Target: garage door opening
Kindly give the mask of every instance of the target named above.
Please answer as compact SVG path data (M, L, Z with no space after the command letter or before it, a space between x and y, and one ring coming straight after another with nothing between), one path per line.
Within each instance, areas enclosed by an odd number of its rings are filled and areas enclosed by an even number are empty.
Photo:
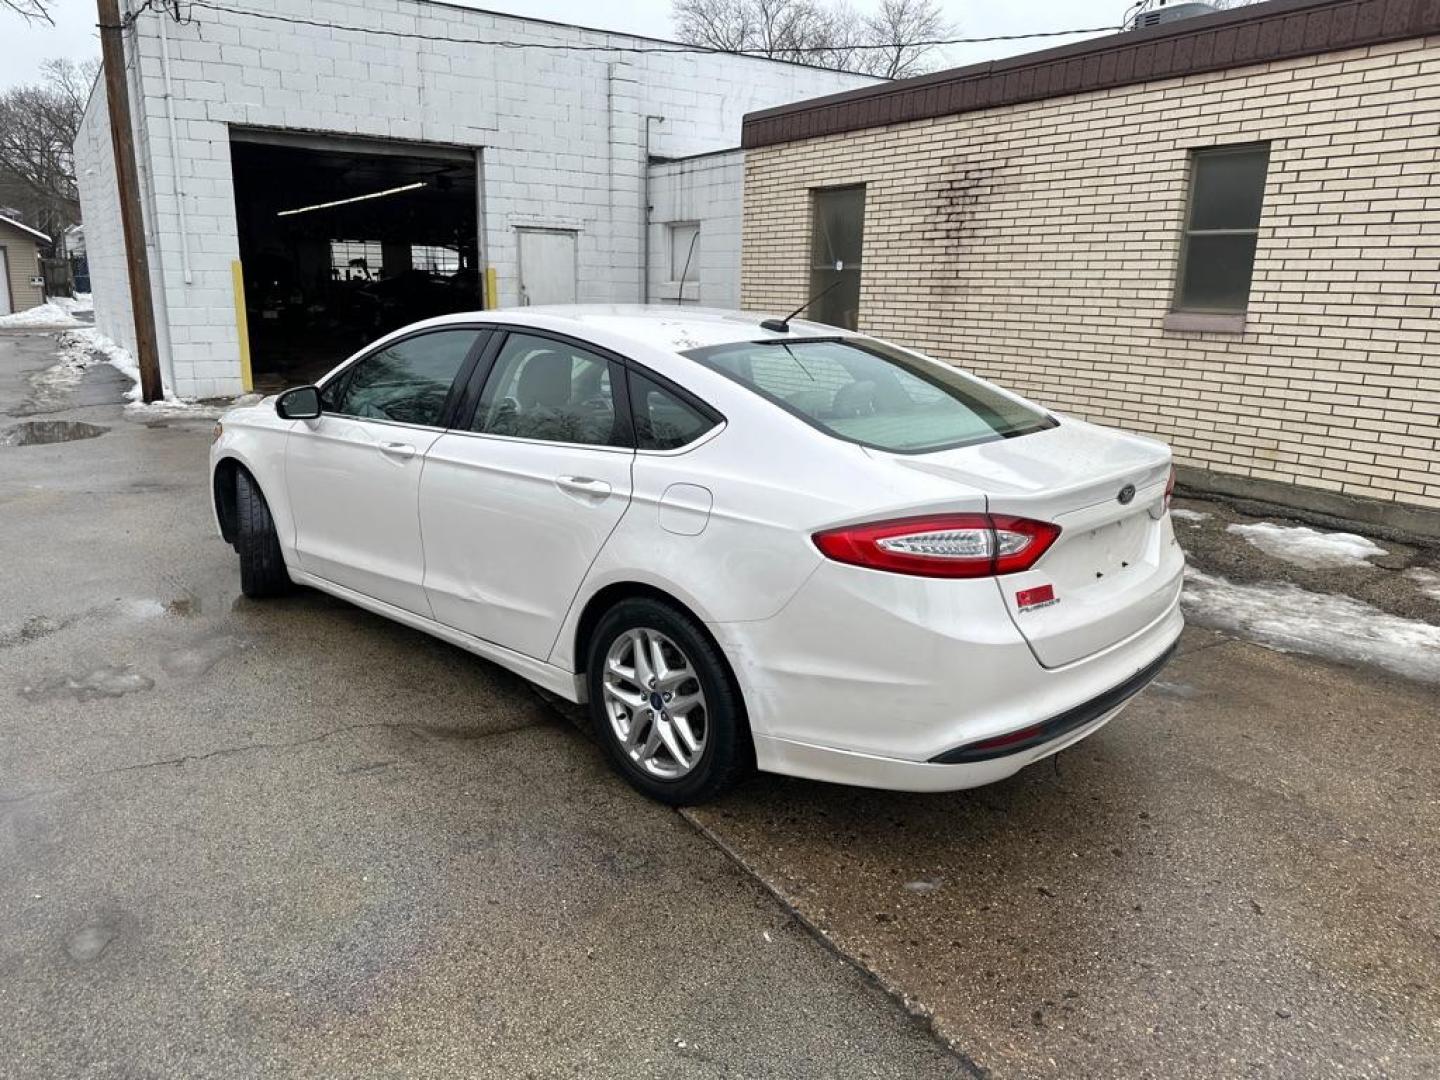
M235 132L230 146L252 372L257 390L267 391L313 381L349 354L380 335L425 317L482 307L474 153L450 148L308 140L282 141L273 134Z

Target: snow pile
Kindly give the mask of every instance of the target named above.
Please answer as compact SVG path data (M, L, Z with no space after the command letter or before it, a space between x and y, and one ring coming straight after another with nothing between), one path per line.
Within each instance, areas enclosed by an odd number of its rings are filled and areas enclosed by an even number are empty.
M1181 508L1172 508L1171 511L1172 518L1193 525L1197 525L1201 522L1209 519L1211 515L1208 513Z
M60 339L61 363L42 375L42 379L58 368L69 368L75 371L73 384L78 382L84 369L99 361L109 363L133 382L126 395L128 401L137 401L140 396L138 366L128 351L92 327L85 327L67 332Z
M0 328L13 329L47 329L75 327L82 324L68 309L53 299L43 304L23 311L0 317Z
M49 303L72 315L93 315L93 298L91 293L77 293L72 297L54 297L50 299Z
M1303 526L1284 526L1266 522L1250 524L1232 524L1227 527L1228 532L1238 535L1265 553L1304 568L1315 569L1360 566L1369 567L1368 557L1387 555L1387 550L1364 537L1349 533L1325 533Z
M1436 600L1440 600L1440 572L1420 567L1414 567L1405 571L1403 576L1416 582L1424 595Z
M129 352L91 326L65 332L60 339L60 362L30 378L31 385L47 400L56 393L72 389L81 381L85 370L96 363L110 363L133 383L126 393L126 415L139 419L219 418L231 408L257 403L263 395L248 394L231 401L203 403L190 399L179 398L168 392L163 400L147 404L142 402L138 366Z
M1196 624L1236 634L1283 651L1299 652L1344 662L1374 664L1398 674L1440 683L1440 626L1393 616L1349 597L1311 592L1288 584L1239 585L1188 567L1182 602L1189 618Z

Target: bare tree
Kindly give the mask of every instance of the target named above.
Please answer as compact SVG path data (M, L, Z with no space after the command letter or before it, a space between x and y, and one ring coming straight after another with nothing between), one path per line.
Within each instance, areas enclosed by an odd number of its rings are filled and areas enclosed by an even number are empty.
M43 22L53 25L53 20L50 15L49 10L52 5L52 0L0 0L0 7L19 15L28 21Z
M889 78L899 78L923 73L932 67L930 61L937 47L925 43L946 37L952 29L943 16L935 0L883 0L878 11L864 20L865 41L880 48L865 50L862 60L862 70Z
M42 83L16 87L0 94L0 185L5 191L4 202L16 204L30 225L53 236L80 219L72 150L92 82L99 69L98 60L79 64L67 59L51 59L42 64Z
M899 77L928 71L936 47L922 43L942 38L951 31L935 0L882 0L879 11L863 17L842 2L823 3L816 0L674 0L672 12L676 35L684 42L732 52L742 52L825 67Z

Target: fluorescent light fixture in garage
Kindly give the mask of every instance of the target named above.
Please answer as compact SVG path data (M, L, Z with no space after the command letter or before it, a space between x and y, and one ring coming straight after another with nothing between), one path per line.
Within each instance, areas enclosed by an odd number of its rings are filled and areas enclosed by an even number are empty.
M383 197L417 189L427 186L425 180L414 183L348 198L286 210L278 212L276 216L289 216Z

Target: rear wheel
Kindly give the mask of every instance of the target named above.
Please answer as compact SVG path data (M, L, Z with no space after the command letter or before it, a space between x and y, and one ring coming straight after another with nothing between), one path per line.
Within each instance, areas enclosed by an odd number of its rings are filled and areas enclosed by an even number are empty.
M713 799L734 785L753 766L753 751L743 705L720 651L692 618L673 606L647 597L622 601L602 617L591 639L587 670L589 706L596 733L613 765L633 786L653 798L672 805L687 805Z
M240 559L241 590L245 596L258 599L280 595L290 590L291 584L281 551L278 535L268 505L254 480L247 472L241 470L236 473L236 534L235 547Z

